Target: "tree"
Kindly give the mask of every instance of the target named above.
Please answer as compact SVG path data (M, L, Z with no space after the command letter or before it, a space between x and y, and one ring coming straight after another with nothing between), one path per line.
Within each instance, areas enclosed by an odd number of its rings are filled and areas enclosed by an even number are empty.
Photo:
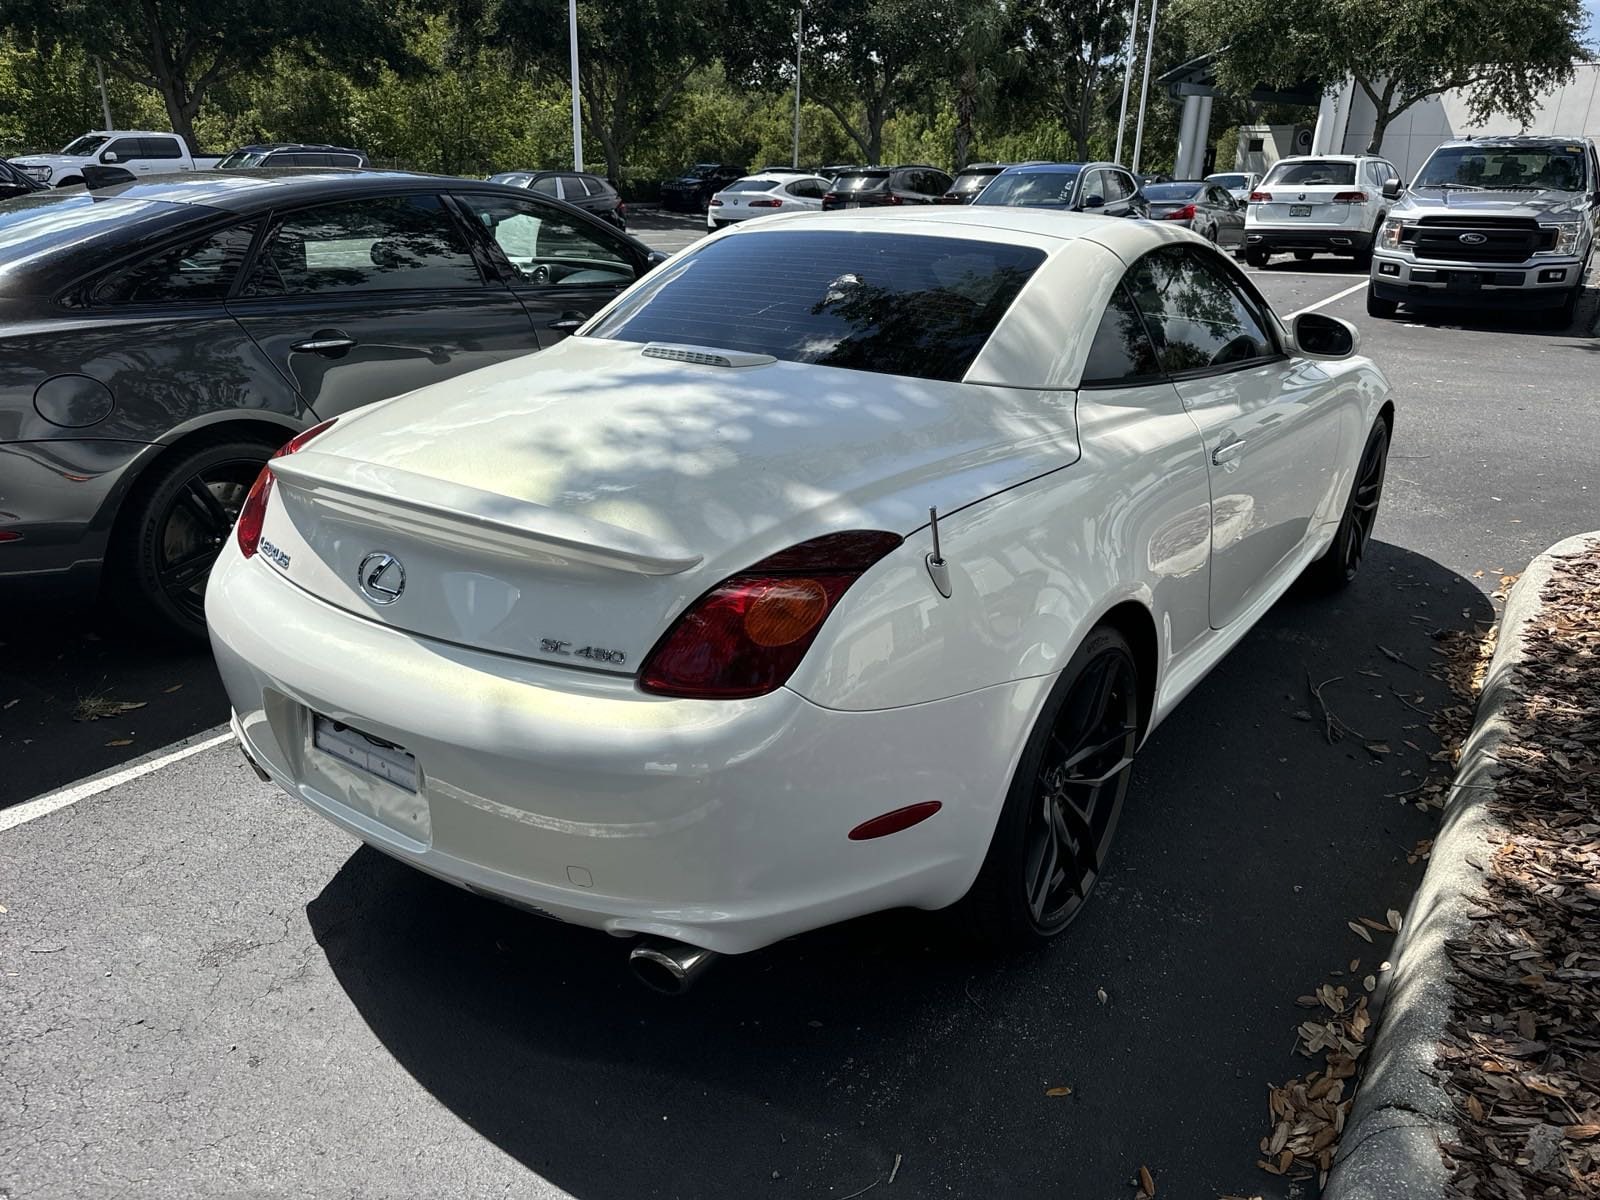
M670 114L695 72L717 58L726 12L726 0L581 0L577 7L582 116L585 132L600 143L609 176L621 180L635 140ZM464 40L491 39L512 49L521 60L557 79L568 73L568 21L566 0L460 0L456 8L458 26Z
M1570 79L1574 60L1586 54L1579 39L1585 18L1581 0L1532 0L1508 6L1498 0L1391 0L1383 5L1364 0L1196 0L1187 13L1195 31L1215 46L1227 47L1219 61L1219 80L1227 89L1244 94L1261 82L1283 86L1318 78L1332 89L1349 76L1373 106L1377 117L1367 152L1380 154L1385 131L1394 119L1425 99L1459 88L1465 92L1472 120L1481 121L1501 111L1524 123L1531 121L1539 95Z
M953 143L952 164L958 169L970 162L978 119L991 111L1001 84L1019 70L1021 55L1010 48L1022 41L1021 5L993 0L963 0L954 14L957 28L952 47L954 106L957 120Z
M1090 134L1096 116L1103 108L1104 87L1109 71L1120 62L1122 49L1127 37L1126 0L1028 0L1020 13L1032 76L1048 91L1050 109L1072 137L1077 160L1089 159Z
M967 5L951 0L808 0L805 6L802 82L805 95L829 111L869 165L880 162L885 123L902 109L925 101L943 85L941 74L950 61ZM732 74L748 84L762 86L777 78L793 79L795 4L790 0L744 0L732 6L724 57Z
M195 150L194 123L209 93L224 82L263 73L275 53L287 53L342 69L356 78L368 77L380 63L402 68L414 62L406 48L409 22L401 6L381 0L225 0L0 0L0 30L41 51L70 45L102 60L108 72L155 90L163 100L172 129Z

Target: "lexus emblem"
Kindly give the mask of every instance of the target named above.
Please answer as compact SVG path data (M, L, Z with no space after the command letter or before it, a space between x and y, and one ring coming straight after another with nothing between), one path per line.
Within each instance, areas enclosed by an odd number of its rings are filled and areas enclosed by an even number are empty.
M405 572L402 563L394 555L384 552L372 552L362 559L357 574L359 587L365 597L375 605L390 605L401 596L405 587Z
M1485 234L1473 232L1462 233L1458 237L1458 241L1467 245L1478 245L1482 244L1488 240Z

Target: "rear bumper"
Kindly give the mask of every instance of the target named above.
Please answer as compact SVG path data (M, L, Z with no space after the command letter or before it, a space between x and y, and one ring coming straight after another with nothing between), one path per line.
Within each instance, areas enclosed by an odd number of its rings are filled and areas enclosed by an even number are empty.
M983 860L1028 723L1050 680L1028 680L904 709L845 713L821 708L787 690L740 702L685 701L646 696L628 678L543 665L416 638L330 607L229 546L211 577L206 603L213 647L234 711L233 728L251 758L290 794L367 843L430 874L565 921L618 934L650 933L729 953L748 951L806 930L893 906L944 907L965 893ZM309 730L316 712L414 753L422 783L416 794L362 773L315 748ZM934 817L888 838L848 841L848 831L870 817L930 798L944 806Z
M1374 256L1371 279L1373 291L1379 298L1414 305L1510 308L1535 310L1559 307L1583 277L1583 262L1577 258L1535 257L1520 263L1422 262L1409 255L1377 250Z
M1265 249L1268 253L1293 250L1307 250L1345 254L1364 253L1373 245L1371 230L1337 227L1314 227L1246 226L1245 242L1247 249Z
M0 542L0 587L5 595L29 598L79 597L94 592L117 504L124 490L129 467L152 448L144 443L88 438L0 443L0 531L19 536Z

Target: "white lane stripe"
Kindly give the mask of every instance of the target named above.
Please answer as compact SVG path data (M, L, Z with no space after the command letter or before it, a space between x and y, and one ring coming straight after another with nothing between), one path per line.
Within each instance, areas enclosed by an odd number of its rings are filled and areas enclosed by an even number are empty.
M1368 284L1368 280L1363 280L1342 291L1288 314L1283 319L1288 321L1304 313L1315 311L1366 288Z
M82 800L106 791L228 742L233 738L232 732L223 726L223 732L207 737L204 733L194 736L202 739L177 743L178 749L158 751L128 766L101 776L45 794L0 811L0 833L70 806Z

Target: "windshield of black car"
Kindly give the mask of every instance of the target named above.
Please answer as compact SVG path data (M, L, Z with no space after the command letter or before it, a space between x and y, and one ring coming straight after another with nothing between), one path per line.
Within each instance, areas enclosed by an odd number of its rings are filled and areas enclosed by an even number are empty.
M830 189L835 192L859 192L880 190L887 184L889 176L887 172L872 174L844 174L835 178Z
M1297 161L1276 164L1261 185L1338 186L1350 186L1356 182L1356 163L1347 161Z
M991 205L1056 207L1068 204L1079 170L1073 169L1060 171L1005 173L996 176L974 201L978 204Z
M707 242L659 267L590 330L588 336L631 342L684 344L771 355L781 360L936 380L960 381L1026 282L1046 257L1042 250L1002 242L910 234L820 229L754 231Z
M267 156L266 152L251 152L240 150L232 153L221 160L217 165L218 170L256 167L266 160Z
M1197 199L1204 185L1185 182L1181 183L1153 184L1147 185L1143 188L1146 198L1153 202L1186 202Z
M94 135L85 135L69 143L60 153L65 156L84 157L91 156L107 143L110 139L106 136Z
M1476 145L1440 148L1429 158L1412 186L1420 188L1449 186L1496 190L1551 190L1575 192L1584 189L1584 156L1581 147L1573 145L1549 146L1507 146Z
M705 179L715 174L718 169L717 164L695 164L686 174L686 178Z

